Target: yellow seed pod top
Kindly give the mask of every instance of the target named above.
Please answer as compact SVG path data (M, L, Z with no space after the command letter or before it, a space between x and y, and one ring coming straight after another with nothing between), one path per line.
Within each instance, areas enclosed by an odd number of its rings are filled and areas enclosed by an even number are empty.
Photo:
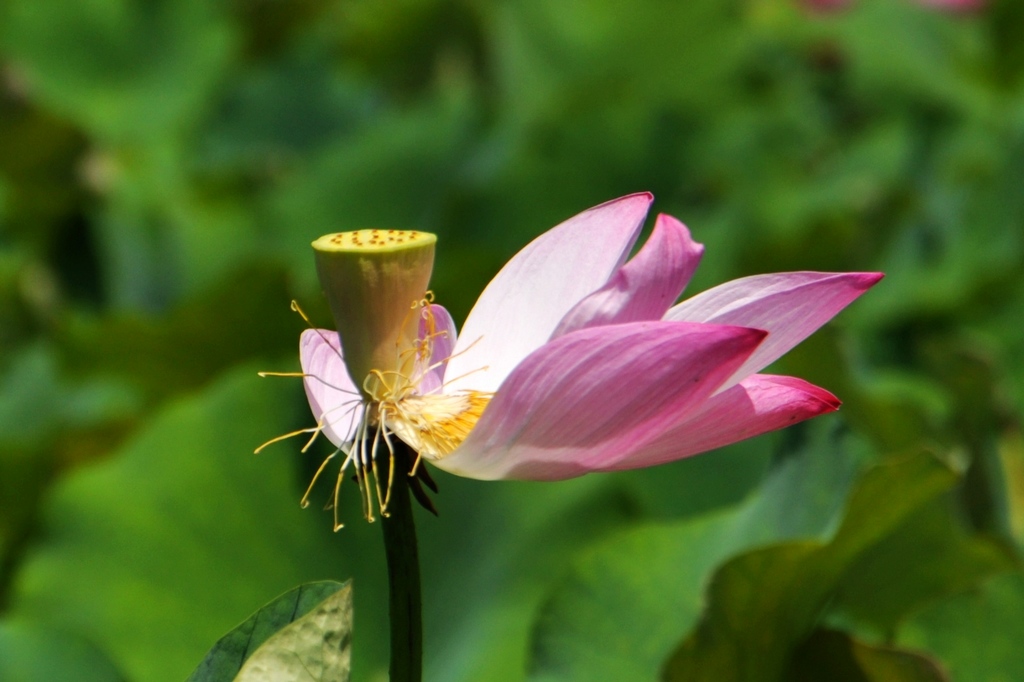
M328 234L312 242L318 274L340 335L346 364L354 382L365 390L364 382L374 369L386 378L396 372L408 377L412 373L419 325L420 303L425 297L432 270L436 235L420 231L365 229L358 231Z
M316 251L363 253L384 252L402 250L424 246L433 246L437 241L436 235L422 231L370 229L324 235L312 243L313 247Z

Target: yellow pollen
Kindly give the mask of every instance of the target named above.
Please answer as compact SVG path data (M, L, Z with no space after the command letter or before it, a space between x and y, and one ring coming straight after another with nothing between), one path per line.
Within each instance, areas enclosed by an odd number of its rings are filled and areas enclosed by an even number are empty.
M440 460L459 447L475 426L491 398L491 394L474 391L469 391L451 395L409 395L399 400L384 400L377 405L384 426L422 456L430 460Z

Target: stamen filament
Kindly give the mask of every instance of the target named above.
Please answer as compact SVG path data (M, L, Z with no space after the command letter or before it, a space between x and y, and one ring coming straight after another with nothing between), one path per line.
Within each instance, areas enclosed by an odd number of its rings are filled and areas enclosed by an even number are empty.
M340 349L335 347L319 328L315 327L309 318L301 308L297 301L293 299L290 304L291 310L298 313L305 322L309 328L316 332L320 337L335 353L340 359L343 359Z
M375 522L376 518L373 512L372 497L372 491L370 487L369 472L367 465L367 444L368 440L367 436L369 427L368 420L363 420L362 429L362 433L360 439L360 458L359 467L362 473L363 483L362 489L365 499L365 516L367 521L371 523Z
M345 474L346 467L344 464L339 470L334 489L332 509L333 513L333 531L336 532L345 526L343 523L339 522L338 517L338 500L340 488ZM351 459L351 452L346 459L346 465Z
M381 429L379 426L375 432L375 434L370 455L370 459L379 508L381 516L386 518L388 515L380 484L380 479L377 467L377 460L376 456L380 439Z
M305 433L315 432L319 430L320 426L302 429L301 429L278 436L260 445L254 450L254 454L258 454L265 448L274 443Z
M325 380L318 375L304 373L302 372L281 372L261 371L256 374L262 378L273 377L298 378L311 378L332 389L340 392L358 396L360 393L333 384Z
M300 453L305 454L309 449L323 430L324 423L321 417L321 421L317 425L313 433L313 434L300 451Z
M419 467L422 460L422 453L418 452L412 468L408 475L412 477L416 476Z
M390 439L390 431L383 422L380 427L383 433L385 442L389 452L389 466L388 479L384 504L385 509L390 503L395 467L395 452L394 447Z
M327 465L340 451L340 449L336 450L326 457L318 468L304 494L300 501L300 507L304 509L308 507L309 502L308 499L315 484Z

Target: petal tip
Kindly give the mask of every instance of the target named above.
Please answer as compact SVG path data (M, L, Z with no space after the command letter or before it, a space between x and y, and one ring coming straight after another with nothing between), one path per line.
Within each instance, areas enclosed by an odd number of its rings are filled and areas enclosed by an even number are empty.
M685 224L677 218L669 214L663 213L658 213L656 217L656 222L665 222L686 228Z
M842 403L840 399L828 390L797 377L778 375L765 375L759 374L752 377L794 390L806 397L802 402L805 410L809 413L800 420L833 412L839 409Z
M643 203L645 208L650 206L654 200L654 195L648 191L643 191L625 195L617 198L606 201L587 210L590 211L603 208L622 203L633 202Z
M857 273L858 277L859 283L864 290L871 288L885 277L885 273L881 272L865 272L863 273Z
M815 415L827 414L838 410L842 404L841 400L829 391L825 389L808 382L804 382L803 388L807 392L808 396L814 400L816 409L813 410Z
M822 393L828 396L821 401L824 407L821 414L837 411L841 406L843 402L833 394L827 391L822 390Z
M744 329L749 336L753 345L758 345L768 337L770 333L768 330L754 327L739 327L740 329Z

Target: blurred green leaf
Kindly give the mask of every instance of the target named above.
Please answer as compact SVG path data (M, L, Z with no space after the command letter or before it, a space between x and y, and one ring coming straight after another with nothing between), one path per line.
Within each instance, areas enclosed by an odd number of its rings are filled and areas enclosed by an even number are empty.
M1024 433L1018 428L1010 430L1002 436L999 447L999 453L1007 485L1007 511L1008 521L1012 535L1020 550L1024 552Z
M984 55L982 36L979 31L954 23L943 13L920 3L906 2L895 3L884 0L864 0L853 4L837 22L819 22L816 27L822 33L834 37L849 53L854 87L863 88L865 93L874 92L900 100L915 99L966 108L983 105L985 93L969 76Z
M38 682L42 680L74 680L78 682L127 682L125 678L100 650L81 637L36 623L13 620L0 621L0 678L6 682Z
M34 449L50 443L60 431L78 429L133 416L138 409L138 397L130 387L119 381L91 376L86 380L74 381L63 375L53 348L41 344L24 348L11 358L12 362L8 372L0 380L0 445L9 450Z
M493 679L524 680L527 651L532 623L554 577L563 571L576 553L626 523L637 506L632 496L612 477L592 476L548 486L529 482L480 482L444 474L437 479L442 491L438 499L441 516L438 522L426 521L420 525L424 586L424 623L427 649L425 679L471 682ZM473 547L472 559L453 560L467 547ZM361 616L359 632L365 627Z
M730 79L743 54L742 26L731 9L713 0L695 0L686 3L656 2L626 10L613 1L547 3L534 1L498 6L492 10L498 33L499 78L512 109L505 116L532 118L586 111L585 107L609 103L608 93L643 102L654 100L683 101L690 105L710 108L732 94ZM702 57L711 51L717 55L714 60ZM661 68L644 68L656 64Z
M294 585L335 574L339 560L338 543L330 543L310 524L319 520L300 511L291 453L281 450L252 455L254 444L289 429L295 419L293 392L284 385L258 379L254 369L244 369L219 379L206 393L170 405L110 460L78 471L58 485L45 511L45 532L31 550L14 583L11 613L40 620L80 633L99 644L131 678L157 681L184 679L214 640L266 599Z
M950 500L938 500L913 513L890 535L861 554L846 570L833 597L830 609L852 616L884 633L895 632L900 621L924 605L972 587L993 576L1013 569L1018 562L1009 549L994 542L989 538L969 535L953 513Z
M323 234L376 226L406 229L433 229L447 192L457 177L463 143L470 130L473 104L463 83L457 80L430 100L407 109L387 112L318 148L316 154L289 176L265 201L262 208L275 238L271 246L287 256L300 283L311 289L316 271L310 266L309 243ZM447 226L438 225L436 230L444 237Z
M1024 678L1024 653L1020 646L1019 633L1024 632L1024 574L1016 572L990 580L981 587L937 603L921 612L900 628L897 638L898 645L929 650L947 667L954 680L983 680L991 682L1009 682Z
M463 0L348 0L338 25L338 41L347 63L357 65L359 74L372 74L373 80L409 94L430 88L434 76L448 68L472 68L474 60L482 58L481 52L490 46L480 45L482 29L477 14L488 8Z
M14 555L32 529L38 503L52 479L62 470L77 463L94 458L107 447L115 434L141 410L137 392L124 382L102 376L70 377L63 373L55 351L50 344L38 342L22 348L8 358L10 363L0 380L0 585L6 584L15 566Z
M663 662L675 644L699 618L703 586L718 563L744 549L787 538L817 535L826 532L840 511L855 468L848 449L817 437L812 444L783 460L760 489L738 508L669 524L638 525L594 546L575 562L572 571L549 598L535 624L530 680L622 679L635 680L655 679Z
M40 256L61 245L61 236L66 240L70 221L84 208L85 192L75 175L76 165L84 151L86 142L81 133L68 123L27 99L0 72L0 221L6 234L18 236L26 250ZM0 9L0 27L4 23Z
M352 618L351 584L325 581L300 586L276 598L218 641L186 682L218 682L270 680L301 680L308 676L320 680L334 680L345 682L349 679Z
M826 679L832 682L948 682L948 678L935 662L921 654L889 647L868 644L853 639L845 633L824 629L817 629L796 652L787 672L786 680L793 682L815 682Z
M668 661L664 670L665 680L770 681L783 679L785 667L793 651L812 631L842 576L863 553L890 534L906 517L955 483L956 476L933 456L924 454L869 469L851 494L842 524L828 544L817 541L792 542L758 549L732 559L716 570L708 589L707 605L696 629L679 646Z
M512 481L483 483L440 473L439 520L429 519L420 525L425 597L425 629L428 634L426 678L469 682L494 679L518 680L527 678L526 659L538 611L550 597L551 585L565 573L579 553L642 519L675 519L731 504L749 491L763 474L773 437L737 445L707 457L697 457L642 472L589 476L552 485ZM829 496L815 487L830 488L829 475L849 479L851 464L827 458L787 478L784 494L821 500ZM750 514L751 524L772 523L767 512ZM471 560L452 561L468 547L473 547ZM806 521L801 515L790 515L789 522L795 525ZM359 633L366 630L365 611L361 611ZM721 475L722 466L733 472L728 478Z
M223 367L256 359L267 361L295 348L303 322L289 307L292 296L286 276L280 269L254 263L190 298L163 316L127 312L103 317L77 319L62 330L59 337L63 358L72 372L111 375L140 389L146 399L159 399L203 385Z
M652 519L676 519L705 513L740 503L765 480L772 452L778 450L780 442L787 442L783 434L768 434L762 437L740 442L717 450L711 456L690 457L665 467L654 467L620 472L617 476L631 491L643 516ZM721 476L723 469L730 472L728 476ZM812 489L807 494L817 494Z
M0 43L24 72L35 93L58 111L100 137L115 141L166 134L195 116L226 64L232 42L231 29L220 17L213 4L192 0L159 0L143 3L132 0L61 0L40 4L29 0L9 0L0 36Z
M240 184L246 181L256 186L213 185L214 189L239 191L243 196L284 174L296 164L301 165L305 154L314 153L367 122L376 109L371 87L337 72L325 48L301 51L241 73L220 96L218 109L205 126L199 159L192 161L204 178L225 183L233 179ZM242 177L231 178L232 172Z

